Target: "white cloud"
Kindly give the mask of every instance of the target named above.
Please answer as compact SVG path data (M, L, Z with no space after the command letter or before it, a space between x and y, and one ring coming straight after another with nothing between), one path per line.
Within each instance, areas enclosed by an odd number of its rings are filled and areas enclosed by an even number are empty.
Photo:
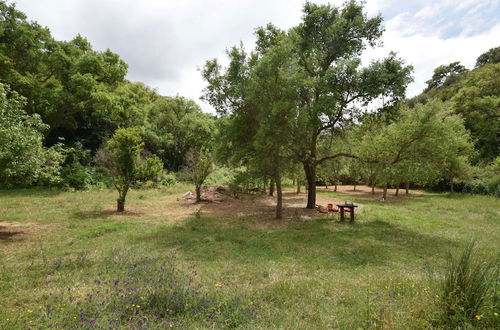
M79 33L87 37L97 50L109 48L120 55L129 65L129 79L143 81L166 95L178 94L198 100L204 85L198 70L207 59L224 56L225 49L242 41L251 48L254 40L253 32L256 27L272 22L282 28L290 28L300 21L303 0L177 0L43 0L16 0L19 9L27 13L28 17L50 28L56 39L69 40ZM497 0L414 0L410 1L388 0L368 0L365 7L370 16L381 12L386 20L386 32L383 37L384 48L369 51L366 58L380 57L393 50L415 67L415 81L408 90L410 96L419 93L435 67L458 60L468 67L472 67L477 56L492 47L498 46L500 31L500 6ZM338 6L343 0L330 1ZM202 105L205 110L211 109L208 105ZM314 1L323 4L329 1Z

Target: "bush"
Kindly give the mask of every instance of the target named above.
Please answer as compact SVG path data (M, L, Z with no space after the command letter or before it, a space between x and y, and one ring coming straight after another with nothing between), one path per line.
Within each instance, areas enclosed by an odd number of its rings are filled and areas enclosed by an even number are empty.
M85 166L77 162L69 165L63 168L61 172L62 184L65 187L69 187L80 190L85 190L90 188L97 183L95 170L93 167Z
M237 196L241 193L247 193L253 189L261 187L264 181L263 177L255 173L248 171L244 170L240 170L235 173L233 179L229 182L229 187L232 193Z
M162 176L160 180L160 184L163 186L170 186L174 185L179 182L178 181L176 174L172 172L168 173L169 172L163 172Z
M154 183L159 182L162 176L163 172L163 163L159 157L154 155L147 158L143 159L137 170L136 179L139 182L146 182L150 181Z
M475 242L471 241L464 249L459 256L449 256L446 272L441 285L440 305L442 314L442 321L445 325L453 327L460 327L469 325L481 320L485 314L489 314L493 315L493 313L481 313L488 308L485 305L490 291L493 287L493 282L495 274L494 264L486 261L480 257L475 248Z

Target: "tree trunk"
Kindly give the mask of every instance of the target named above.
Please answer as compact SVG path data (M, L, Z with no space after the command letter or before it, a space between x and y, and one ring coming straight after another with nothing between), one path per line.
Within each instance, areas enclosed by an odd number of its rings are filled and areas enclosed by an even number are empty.
M196 200L197 204L199 202L201 202L201 186L196 185L198 186L195 187L196 195Z
M409 189L410 183L408 180L405 184L406 194L407 196L409 193Z
M125 184L122 188L123 189L117 189L119 194L119 198L117 200L117 212L124 212L125 210L125 202L126 198L129 188L129 184Z
M383 191L383 199L386 200L387 200L387 189L388 187L387 182L384 186Z
M395 196L398 196L399 195L400 183L398 182L396 186Z
M296 184L297 182L297 188L296 193L299 194L300 194L301 190L301 183L300 179L297 179Z
M356 190L356 183L354 183L353 188L355 192Z
M282 192L281 177L278 175L276 178L276 184L277 198L276 215L276 219L282 219Z
M307 194L308 192L307 200L307 204L306 208L310 209L314 209L316 204L316 179L315 166L310 164L304 164L304 168L307 180Z
M452 180L450 182L450 189L451 193L454 193L454 184Z
M337 185L338 187L337 183L335 183L334 190L336 193L337 191Z
M275 185L275 181L276 180L272 179L270 180L269 195L270 196L274 196Z
M120 198L117 199L117 212L124 212L125 210L124 205L125 207L125 199L120 197Z
M371 194L374 195L375 193L375 185L376 184L372 183L371 188Z

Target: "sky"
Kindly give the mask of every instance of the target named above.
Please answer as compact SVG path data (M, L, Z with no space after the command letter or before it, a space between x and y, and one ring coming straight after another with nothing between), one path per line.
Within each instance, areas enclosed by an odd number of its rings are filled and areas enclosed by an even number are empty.
M270 22L284 30L299 24L302 14L303 0L15 0L17 8L27 14L28 18L50 29L55 39L70 40L79 34L87 38L96 50L109 49L119 54L129 65L127 78L132 81L141 81L158 90L161 95L181 95L192 99L199 103L204 111L214 112L212 108L199 99L205 84L199 71L206 61L213 58L223 59L225 49L242 42L248 50L254 47L254 29ZM414 82L408 87L407 96L411 97L420 93L437 66L459 61L468 68L473 68L476 58L489 49L500 45L500 0L366 0L365 8L369 17L381 13L384 19L385 32L382 38L383 46L375 49L369 49L363 57L363 62L382 57L393 51L414 67ZM333 0L329 1L316 0L311 2L341 5L344 1Z

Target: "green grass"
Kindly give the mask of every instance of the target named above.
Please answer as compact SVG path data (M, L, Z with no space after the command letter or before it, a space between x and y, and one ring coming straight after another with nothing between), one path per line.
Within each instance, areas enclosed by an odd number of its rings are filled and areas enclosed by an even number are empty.
M136 278L156 278L163 260L169 260L180 272L175 278L179 292L190 292L183 307L168 317L174 326L197 328L215 327L282 328L420 328L437 327L437 287L429 279L428 273L443 274L447 253L461 249L472 237L477 240L486 260L494 257L499 249L500 200L492 197L454 194L431 194L404 201L382 203L370 199L348 198L363 205L354 224L339 224L321 219L262 226L241 218L219 219L206 217L177 220L168 215L168 205L164 215L148 211L165 205L166 198L172 199L187 190L187 186L177 186L168 189L132 191L127 202L133 212L122 215L112 214L116 196L114 191L67 192L40 190L0 191L0 233L3 223L15 223L24 234L0 239L0 328L55 327L88 327L87 323L80 322L78 312L82 307L93 308L85 294L97 292L96 279L104 282L128 278L132 265L148 263ZM129 315L128 321L119 320L114 326L126 327L129 322L142 322L149 327L168 325L151 317L160 313L152 303ZM480 328L499 326L499 321L490 302L480 320L473 320L471 324ZM145 300L155 301L161 289L154 291L141 287ZM113 307L103 311L102 318L114 318ZM345 194L320 192L335 197L346 199ZM69 301L70 296L80 298L81 306ZM186 289L190 285L196 286L196 294ZM101 296L101 300L114 300L112 296Z

